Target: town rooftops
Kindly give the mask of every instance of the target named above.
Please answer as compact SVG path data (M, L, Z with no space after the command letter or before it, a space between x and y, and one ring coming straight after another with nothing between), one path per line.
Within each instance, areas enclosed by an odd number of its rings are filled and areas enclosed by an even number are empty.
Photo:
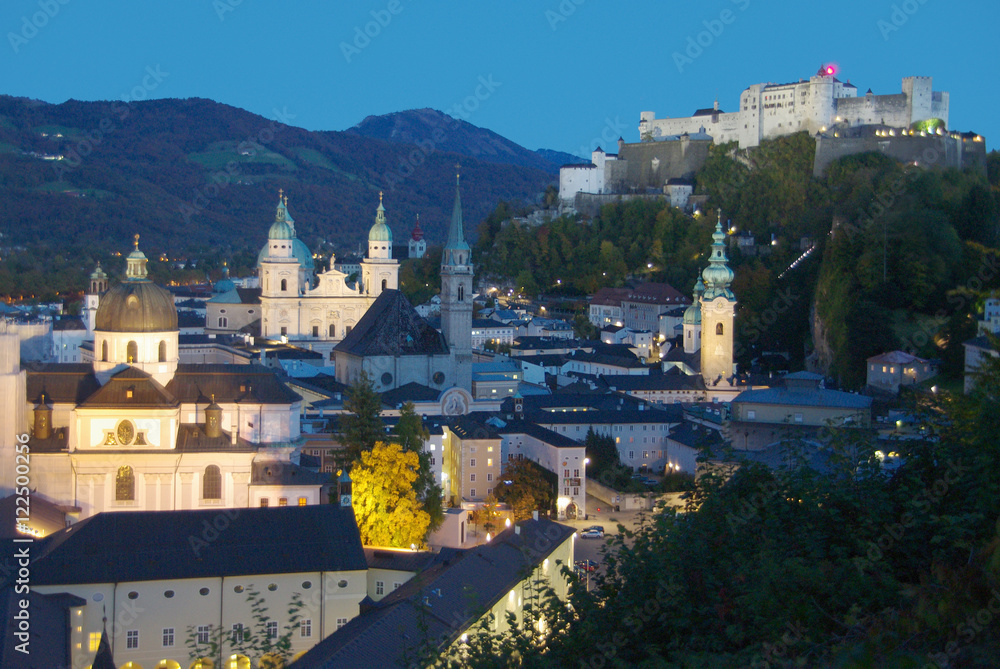
M362 357L447 354L448 349L443 336L418 314L399 290L388 290L383 291L346 337L335 346L335 351Z
M318 644L297 661L289 665L289 669L323 669L373 667L384 669L408 666L418 650L426 644L443 651L526 576L529 570L535 567L573 535L574 529L545 519L525 521L498 534L490 543L445 556L359 616Z
M172 511L135 511L102 513L89 517L34 544L31 569L33 585L57 585L132 582L278 573L294 573L324 571L359 571L367 568L353 511L336 505ZM206 528L214 528L211 542L203 537Z
M499 435L524 434L533 437L545 443L558 448L569 447L580 447L581 443L563 435L555 432L530 421L520 420L513 420L505 422L505 426L498 429Z
M928 360L897 350L870 357L867 361L874 364L898 364L902 365L919 364L928 364Z
M742 392L733 399L732 403L802 406L856 409L869 409L872 404L872 398L845 392L823 389L810 389L782 388L778 387L758 390L751 390Z

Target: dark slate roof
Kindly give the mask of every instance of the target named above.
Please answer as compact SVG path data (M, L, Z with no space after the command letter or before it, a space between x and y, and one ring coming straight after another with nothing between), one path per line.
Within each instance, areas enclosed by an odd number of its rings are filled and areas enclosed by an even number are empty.
M491 319L474 319L471 326L475 328L492 329L512 329L512 325Z
M236 444L232 444L231 433L224 432L218 437L210 437L205 434L204 425L192 424L180 424L176 441L176 449L185 452L243 452L256 450L255 445L238 436ZM160 449L157 453L164 453Z
M284 461L255 461L252 465L250 485L316 485L320 486L333 483L334 481L330 473L315 472L290 462Z
M372 667L383 669L405 666L403 654L411 654L426 640L437 640L437 648L444 650L524 578L530 569L539 564L574 533L572 528L543 519L519 522L520 534L511 528L500 533L491 543L441 558L436 564L421 573L317 645L297 661L289 665L289 669L322 669Z
M86 327L83 321L80 317L68 316L57 318L53 323L52 329L55 331L85 331Z
M693 115L694 116L707 116L717 114L721 114L725 113L721 109L709 108L697 109Z
M585 351L575 351L572 355L566 358L566 362L582 362L606 365L631 369L648 369L647 365L633 355L629 358L623 356L600 353L589 353Z
M450 421L449 427L456 435L463 439L485 439L498 438L498 433L496 428L485 421L491 416L484 412L474 412L472 413L457 417Z
M698 449L704 447L715 447L721 445L723 441L720 431L687 421L684 422L672 429L669 435L670 439L676 442L694 449Z
M66 593L42 594L37 592L17 593L13 584L0 589L0 615L5 622L3 633L0 637L0 667L7 669L70 669L66 661L71 652L69 645L71 628L68 608L86 606L86 600ZM14 648L24 641L13 637L18 625L12 623L15 614L22 610L19 603L27 598L30 617L30 655L18 651ZM13 555L18 548L27 545L11 543L3 547L5 555Z
M581 443L529 421L521 420L508 421L504 427L498 429L498 433L502 435L513 434L526 434L554 447L580 447Z
M178 328L203 328L206 324L206 316L192 311L178 311Z
M758 390L751 390L742 392L733 399L732 403L782 405L861 409L870 408L872 403L871 397L839 391L820 389L799 390L782 388L778 387Z
M176 398L149 374L137 367L129 367L114 375L98 390L79 405L88 408L171 408L179 406Z
M989 337L984 335L967 340L962 345L986 350L996 350L996 348Z
M402 549L370 548L366 547L364 550L369 569L381 569L411 572L419 572L431 565L438 556L434 553L427 551L414 551Z
M273 404L288 404L301 401L301 397L286 386L271 369L257 364L242 365L236 364L202 364L180 363L175 374L165 389L183 403L209 402L213 395L218 403L243 402Z
M397 290L384 290L348 335L335 347L335 351L358 356L391 356L447 354L448 350L444 337L419 315L401 292Z
M93 371L92 365L87 363L29 363L24 366L26 373L26 397L28 401L37 403L43 391L49 403L65 403L78 404L91 395L101 387Z
M703 379L700 375L689 375L681 373L675 368L665 373L652 373L648 375L600 375L599 380L610 388L624 392L634 391L685 390L705 390L705 385Z
M415 382L411 382L394 389L382 392L381 397L383 405L393 407L411 401L435 401L439 399L442 391Z
M259 574L365 570L367 566L353 512L335 505L175 511L139 511L100 513L35 543L31 568L33 585L48 585L163 580ZM228 522L224 531L219 531L214 540L199 544L206 524L221 525L220 516Z

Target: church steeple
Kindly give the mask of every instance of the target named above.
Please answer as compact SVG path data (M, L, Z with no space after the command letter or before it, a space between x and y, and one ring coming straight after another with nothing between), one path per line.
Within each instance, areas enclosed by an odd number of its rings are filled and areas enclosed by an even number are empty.
M711 300L717 297L724 297L735 302L735 298L729 287L733 280L734 276L732 269L728 267L725 249L725 233L722 229L720 208L718 215L718 219L713 238L712 250L709 265L702 273L705 285L704 300Z
M444 251L444 264L451 265L463 265L468 264L471 249L464 239L464 234L460 193L460 173L456 164L456 189L452 217L447 240Z

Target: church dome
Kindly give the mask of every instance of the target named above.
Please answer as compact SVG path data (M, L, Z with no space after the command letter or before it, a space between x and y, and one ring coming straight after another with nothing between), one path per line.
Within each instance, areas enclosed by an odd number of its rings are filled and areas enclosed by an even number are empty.
M683 325L701 325L701 298L705 290L705 286L699 276L694 288L694 298L692 303L685 311L683 317Z
M178 331L177 312L172 295L166 290L147 280L127 280L109 289L101 298L96 315L95 329L100 331L125 333Z
M380 192L380 202L377 211L376 222L371 228L369 234L369 242L383 242L392 243L392 234L391 230L386 223L385 214L385 210L381 200L382 196Z
M106 332L133 333L178 331L177 313L173 297L167 290L153 283L146 278L146 257L138 248L138 235L136 235L135 249L127 258L126 278L123 282L113 287L102 296L96 314L95 330Z
M283 220L276 220L269 229L268 238L270 240L289 240L293 238L290 226Z
M291 240L292 255L299 263L300 267L307 271L314 271L315 265L311 252L305 244L295 236L294 222L287 208L287 197L282 197L282 191L279 191L279 199L274 223L269 228L268 240ZM257 262L258 268L263 260L268 255L269 247L266 243L258 254Z

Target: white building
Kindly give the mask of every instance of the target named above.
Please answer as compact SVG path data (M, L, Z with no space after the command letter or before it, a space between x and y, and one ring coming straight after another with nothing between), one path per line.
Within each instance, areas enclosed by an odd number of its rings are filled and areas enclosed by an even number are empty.
M573 164L565 165L560 168L560 177L559 194L560 200L571 203L577 193L601 194L613 192L615 183L621 179L622 173L617 164L618 154L607 154L599 146L592 154L590 163Z
M840 123L852 126L878 124L907 128L915 122L937 118L947 126L949 109L949 93L932 91L932 79L928 77L903 77L901 94L875 95L870 92L859 98L856 86L838 80L832 67L824 66L813 77L786 84L762 83L753 85L741 92L738 111L726 113L720 110L717 101L713 108L697 110L692 117L665 118L657 119L653 111L644 111L640 113L639 135L645 140L654 140L659 137L704 131L718 144L736 141L741 148L758 146L761 141L803 131L814 135Z

